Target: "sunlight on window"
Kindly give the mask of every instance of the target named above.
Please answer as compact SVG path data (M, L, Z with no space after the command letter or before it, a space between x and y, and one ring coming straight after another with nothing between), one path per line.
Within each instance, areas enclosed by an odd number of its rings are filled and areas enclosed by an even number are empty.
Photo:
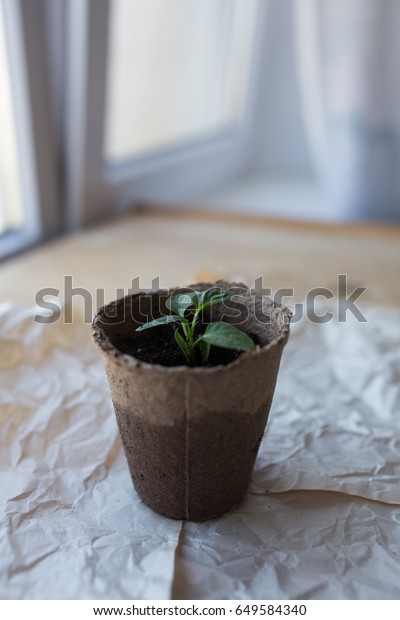
M254 39L258 0L174 0L170 3L163 0L112 0L111 11L105 138L105 159L113 161L120 161L210 136L218 132L235 128L242 120L248 87L249 70Z
M15 123L10 78L10 71L7 54L2 4L0 1L0 235L8 230L21 228L22 222L22 215L20 185L17 149L17 143Z

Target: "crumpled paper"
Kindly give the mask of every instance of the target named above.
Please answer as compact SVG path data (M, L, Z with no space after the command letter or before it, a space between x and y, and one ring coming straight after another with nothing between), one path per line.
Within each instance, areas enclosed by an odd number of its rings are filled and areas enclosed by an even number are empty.
M35 311L6 304L0 307L0 505L2 510L0 537L0 598L17 599L115 599L168 598L174 571L174 557L181 524L158 516L145 506L134 491L123 454L101 358L91 341L90 325L64 324L62 320L49 326L32 322Z
M265 436L262 442L247 497L238 510L212 523L185 524L177 556L174 594L178 597L260 599L400 599L400 311L370 308L364 312L369 323L358 323L350 314L346 323L331 322L319 326L306 321L292 326L292 334L284 353L276 391Z
M314 325L306 320L294 325L283 359L270 417L247 496L239 508L222 517L202 524L174 521L158 516L142 504L133 488L121 447L101 358L91 341L90 327L81 323L42 325L32 322L35 310L4 303L0 308L0 498L2 509L0 536L0 598L138 598L253 599L400 598L399 562L400 558L400 311L380 309L364 310L369 323L348 322Z
M389 503L400 503L400 312L386 310L368 309L368 323L360 323L350 314L346 323L331 322L321 325L306 322L293 328L292 340L283 364L275 400L275 407L253 479L254 488L267 489L272 492L298 489L336 491Z

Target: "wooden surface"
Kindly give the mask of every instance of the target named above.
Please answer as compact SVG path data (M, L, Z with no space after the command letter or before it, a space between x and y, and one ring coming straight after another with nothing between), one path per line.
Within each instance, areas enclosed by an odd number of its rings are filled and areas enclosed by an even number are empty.
M37 291L46 287L58 289L63 298L64 276L72 275L74 287L84 287L92 294L93 303L92 312L102 299L96 295L96 288L105 288L105 301L115 298L117 288L128 289L133 278L140 276L141 287L150 287L152 278L159 276L161 286L181 285L205 279L210 280L221 278L251 282L258 276L263 276L265 286L275 290L282 287L294 289L293 301L303 300L312 287L328 287L337 295L337 274L348 274L349 286L368 286L362 298L363 302L400 307L400 227L376 225L336 225L289 222L221 213L215 214L200 210L161 208L143 210L117 218L88 231L60 239L3 263L0 267L0 301L11 300L33 305Z

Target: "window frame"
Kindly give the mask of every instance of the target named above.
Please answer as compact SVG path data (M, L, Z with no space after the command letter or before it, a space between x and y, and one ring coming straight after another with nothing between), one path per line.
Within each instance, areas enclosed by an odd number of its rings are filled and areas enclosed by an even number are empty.
M23 225L20 230L6 232L0 239L0 259L15 253L53 236L60 231L61 220L60 215L61 209L56 164L52 117L47 68L48 57L47 52L45 26L45 0L38 0L34 3L27 0L0 0L3 10L6 40L10 70L12 93L15 113L18 159L20 171L23 217Z
M88 223L116 212L123 211L142 201L169 203L193 200L193 196L226 181L245 168L252 156L253 114L257 92L257 78L260 72L262 42L265 30L267 2L258 0L256 30L251 55L247 97L242 122L237 129L221 132L204 139L196 139L186 145L157 152L122 164L107 166L103 158L103 142L105 122L105 98L110 6L110 0L69 0L67 20L68 25L66 95L66 165L68 229L76 229Z
M251 57L245 109L241 124L237 129L214 134L204 139L195 139L190 143L154 153L121 165L107 166L103 158L103 142L106 96L106 78L110 6L110 0L22 0L0 0L3 6L17 129L18 151L21 173L24 226L18 231L6 233L0 237L0 259L42 242L68 230L74 230L145 201L166 203L193 202L193 197L227 181L251 165L254 130L254 110L257 97L266 21L265 16L269 3L258 0L256 29Z

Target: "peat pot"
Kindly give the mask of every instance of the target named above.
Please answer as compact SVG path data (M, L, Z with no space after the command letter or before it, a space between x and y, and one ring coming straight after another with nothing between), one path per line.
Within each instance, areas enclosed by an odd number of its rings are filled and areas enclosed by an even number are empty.
M247 488L270 410L282 352L289 335L290 311L265 297L251 295L246 285L220 282L216 284L194 284L190 288L203 290L213 287L235 290L235 296L227 302L214 306L211 320L218 320L222 313L224 321L233 323L252 337L259 345L254 353L243 352L230 362L206 367L188 367L183 359L174 358L171 366L164 365L164 349L175 327L171 324L135 333L135 328L147 321L146 316L155 318L166 313L165 300L174 291L143 292L116 300L100 309L93 321L93 333L95 341L102 351L120 433L133 482L142 500L156 512L170 518L200 521L219 516L240 502ZM144 353L150 347L161 352L149 362Z

